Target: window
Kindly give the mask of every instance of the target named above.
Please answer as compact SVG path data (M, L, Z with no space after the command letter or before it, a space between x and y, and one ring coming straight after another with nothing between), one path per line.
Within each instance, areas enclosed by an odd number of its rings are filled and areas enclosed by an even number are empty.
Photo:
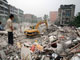
M68 16L71 16L71 10L66 10L66 14L64 15Z

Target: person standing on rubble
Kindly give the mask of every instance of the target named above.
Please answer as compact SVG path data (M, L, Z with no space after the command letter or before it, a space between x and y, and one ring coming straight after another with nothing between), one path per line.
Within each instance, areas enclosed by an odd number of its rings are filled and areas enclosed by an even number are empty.
M14 18L14 15L12 13L9 17L9 19L7 21L7 25L8 37L8 44L13 45L14 41L13 43L13 23L12 22Z

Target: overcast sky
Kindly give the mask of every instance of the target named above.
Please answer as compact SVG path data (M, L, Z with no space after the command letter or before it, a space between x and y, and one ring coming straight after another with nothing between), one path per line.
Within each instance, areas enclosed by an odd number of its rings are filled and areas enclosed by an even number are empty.
M26 15L26 13L29 14L33 14L39 17L45 15L43 14L48 14L49 16L50 11L58 11L58 7L59 8L61 4L75 4L76 6L76 13L79 12L80 12L80 0L7 0L9 4L13 5L14 6L23 10Z

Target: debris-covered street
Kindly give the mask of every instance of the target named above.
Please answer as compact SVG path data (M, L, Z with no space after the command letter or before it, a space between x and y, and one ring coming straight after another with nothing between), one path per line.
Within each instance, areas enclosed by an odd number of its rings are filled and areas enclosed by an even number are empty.
M80 60L80 0L0 0L0 60Z
M26 59L33 60L52 60L50 59L54 60L54 59L58 60L62 59L60 60L72 60L77 58L77 60L79 60L80 58L78 57L80 54L80 53L76 53L73 51L78 51L76 50L80 49L80 35L79 33L80 29L78 28L73 28L65 26L66 27L59 27L55 25L49 25L51 26L47 29L46 30L43 34L40 34L40 35L36 37L37 36L33 37L26 37L22 32L22 34L20 33L19 35L19 32L14 33L14 44L13 46L9 45L8 45L7 41L8 43L7 39L8 41L7 35L6 33L2 34L0 34L0 59L5 60L28 60ZM30 56L27 56L28 55Z

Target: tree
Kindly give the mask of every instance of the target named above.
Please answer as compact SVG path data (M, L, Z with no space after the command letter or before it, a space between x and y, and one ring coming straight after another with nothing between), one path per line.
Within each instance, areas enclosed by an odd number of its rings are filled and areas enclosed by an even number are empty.
M72 26L80 27L80 11L75 18L74 21L70 22L69 25Z

